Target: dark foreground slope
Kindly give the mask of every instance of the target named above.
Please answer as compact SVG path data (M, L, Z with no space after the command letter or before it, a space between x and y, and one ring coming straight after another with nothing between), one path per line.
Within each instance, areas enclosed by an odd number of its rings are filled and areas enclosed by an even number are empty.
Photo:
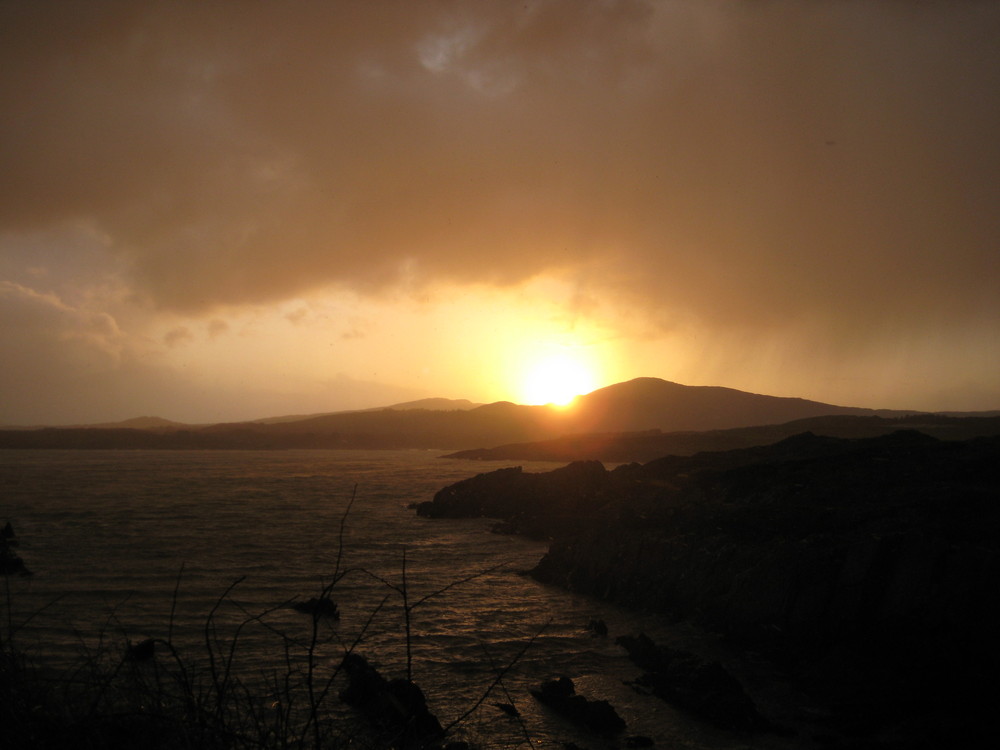
M1000 646L995 638L1000 593L1000 437L946 443L916 432L905 431L878 438L851 440L800 435L768 447L661 459L608 472L595 462L574 464L550 474L530 475L514 469L483 475L445 489L418 511L429 516L483 515L503 517L511 528L552 536L551 548L532 574L538 579L634 607L689 618L717 630L744 646L763 652L797 672L804 687L841 707L853 722L928 721L938 727L958 720L968 731L976 727L993 698L979 686L994 683L1000 664Z

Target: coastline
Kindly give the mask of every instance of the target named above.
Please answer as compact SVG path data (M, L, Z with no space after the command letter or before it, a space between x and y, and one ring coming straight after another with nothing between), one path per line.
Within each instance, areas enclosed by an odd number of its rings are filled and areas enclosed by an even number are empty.
M430 517L490 516L501 519L498 530L551 538L550 549L531 573L536 579L642 611L659 612L710 629L746 652L759 653L788 673L808 694L827 705L837 728L875 742L895 732L914 740L941 739L960 728L973 740L985 727L989 713L978 686L1000 667L991 614L1000 610L1000 600L991 583L1000 575L1000 437L948 443L908 430L882 437L852 440L800 435L770 446L625 465L609 472L596 462L579 462L538 476L511 469L481 475L444 489L417 512Z

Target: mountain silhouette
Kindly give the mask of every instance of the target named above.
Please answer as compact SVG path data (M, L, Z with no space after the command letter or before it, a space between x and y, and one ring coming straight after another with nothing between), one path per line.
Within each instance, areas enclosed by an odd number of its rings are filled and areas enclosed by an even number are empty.
M205 430L212 433L240 430L271 436L300 434L353 436L356 441L370 448L381 442L387 447L413 447L488 446L506 442L539 440L569 434L604 432L707 430L779 423L822 415L875 415L872 409L836 406L802 399L758 395L727 388L687 386L655 378L640 378L597 390L577 398L569 408L520 405L502 401L469 409L436 410L392 407L382 409L329 414L300 420L265 423L216 425Z
M289 417L202 426L172 425L170 430L125 429L122 423L115 429L80 429L0 430L0 447L154 447L177 448L330 448L390 449L407 448L458 450L549 440L564 436L648 432L702 432L778 424L817 417L840 416L898 418L919 413L840 406L803 399L760 395L722 387L688 386L655 378L638 378L581 395L569 407L532 406L501 402L477 406L464 402L433 399L377 409L333 413L301 418Z
M436 411L467 410L481 406L466 399L426 398L418 400L400 403L394 405L355 410L345 410L304 415L288 415L269 417L251 420L255 423L263 423L296 422L339 414L378 411L386 409L401 410L432 410Z
M802 399L755 394L725 387L684 385L656 378L642 377L596 390L578 398L574 405L576 432L620 432L659 429L663 431L700 431L782 423L816 416L839 415L887 416L914 413L840 406Z

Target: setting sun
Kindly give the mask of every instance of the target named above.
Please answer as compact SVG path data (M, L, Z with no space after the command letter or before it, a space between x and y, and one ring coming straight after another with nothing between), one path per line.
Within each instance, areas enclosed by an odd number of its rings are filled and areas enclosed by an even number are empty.
M596 386L594 376L590 369L583 361L565 353L559 353L540 359L530 366L525 375L522 390L524 403L533 404L552 404L560 406L568 405L575 397L593 390Z

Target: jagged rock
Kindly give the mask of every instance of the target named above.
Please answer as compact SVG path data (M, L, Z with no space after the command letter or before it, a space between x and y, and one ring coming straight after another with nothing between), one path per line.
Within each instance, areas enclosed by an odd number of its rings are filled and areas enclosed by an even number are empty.
M32 575L26 567L21 557L14 552L13 548L19 544L11 522L7 521L0 531L0 575L18 574L24 576Z
M608 636L608 627L603 619L595 618L589 621L586 629L595 635L603 637Z
M945 443L914 432L863 440L843 440L803 435L774 446L690 457L672 457L614 472L605 489L608 514L570 534L558 536L531 574L539 580L637 608L697 619L739 641L770 650L823 651L835 643L880 641L896 661L915 662L950 640L1000 656L988 629L989 613L1000 610L1000 589L982 584L1000 576L1000 438L981 438L963 443Z
M544 681L541 685L539 691L544 698L553 700L567 698L575 694L575 685L571 679L565 676L560 676L552 680Z
M298 602L291 605L293 609L299 612L313 615L315 617L320 617L339 618L339 612L337 604L328 597L313 597L303 602Z
M504 535L514 535L520 533L519 526L515 520L511 519L511 520L500 521L492 525L490 531L495 534Z
M28 575L29 571L27 570L23 561L19 556L5 548L0 547L0 574L15 574Z
M155 639L149 638L132 645L130 641L126 647L125 658L129 661L147 661L153 658L155 654L156 646Z
M691 456L669 456L641 465L623 465L608 473L600 466L576 464L548 474L526 474L515 468L480 476L443 490L430 505L436 518L462 514L496 516L520 530L527 519L553 539L548 551L531 573L537 580L624 605L706 625L736 645L752 649L789 669L811 696L883 717L906 715L922 719L943 700L954 713L982 723L991 717L974 688L1000 671L1000 646L993 629L1000 603L1000 485L1000 436L948 442L906 430L873 438L847 439L801 434L772 445Z
M615 641L626 649L631 660L645 672L637 682L641 688L718 726L741 730L760 730L768 728L769 724L759 713L739 682L720 663L703 661L693 654L657 645L642 632L637 637L621 636Z
M477 475L442 489L436 493L432 501L423 502L417 506L417 514L429 518L452 518L481 517L509 518L515 515L519 503L518 497L521 489L525 484L521 467L512 467Z
M546 538L565 533L587 521L601 505L601 491L608 481L609 474L599 461L580 461L544 474L524 473L520 467L506 468L478 475L449 486L436 493L433 500L417 505L417 514L428 518L451 518L484 517L502 519L494 528L498 533L516 533L537 538Z
M503 712L510 716L515 717L520 716L520 713L516 707L512 704L508 703L502 703L498 702L493 704L494 706Z
M571 679L563 675L556 679L543 682L538 690L529 691L537 700L571 721L595 732L602 733L614 733L622 730L627 726L610 703L604 700L589 700L575 693L575 687Z
M645 748L652 747L656 744L653 739L647 736L641 735L635 735L633 736L629 736L625 738L625 746L628 748Z
M342 667L348 678L348 685L340 694L340 699L363 713L377 732L395 747L403 748L418 747L439 741L443 736L443 730L437 718L429 711L423 692L415 683L405 679L386 680L363 656L351 653L343 658Z

